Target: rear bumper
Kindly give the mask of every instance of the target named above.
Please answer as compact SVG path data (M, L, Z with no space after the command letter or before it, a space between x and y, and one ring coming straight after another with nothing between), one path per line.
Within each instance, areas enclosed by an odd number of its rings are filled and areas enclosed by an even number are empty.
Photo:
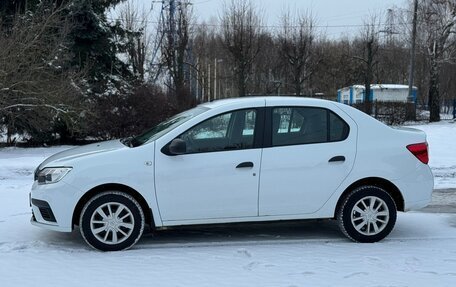
M432 194L434 186L434 178L429 166L420 163L420 165L413 174L399 180L394 180L393 183L398 187L401 192L404 199L404 211L417 210L427 206L431 202L432 198Z
M431 201L431 199L426 199L426 200L411 202L407 202L409 203L405 206L405 210L403 211L408 211L417 210L421 209L427 206L428 206Z

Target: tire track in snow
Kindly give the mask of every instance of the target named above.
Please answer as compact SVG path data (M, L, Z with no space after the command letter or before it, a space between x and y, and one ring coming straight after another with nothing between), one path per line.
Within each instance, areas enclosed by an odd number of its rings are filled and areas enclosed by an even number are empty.
M136 245L139 247L134 249L166 249L195 248L220 247L229 247L262 246L298 245L308 245L317 243L322 244L331 244L335 243L350 244L354 244L353 242L341 237L341 239L302 239L266 240L262 241L254 240L244 240L225 242L218 241L210 242L173 243L140 243ZM456 236L454 237L435 237L421 238L417 237L395 238L388 238L377 244L385 244L397 242L402 243L410 241L416 242L417 241L451 240L456 240Z

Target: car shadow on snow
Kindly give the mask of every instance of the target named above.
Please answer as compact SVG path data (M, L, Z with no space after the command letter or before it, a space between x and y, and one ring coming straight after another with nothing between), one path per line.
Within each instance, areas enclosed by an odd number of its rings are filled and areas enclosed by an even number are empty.
M336 220L306 220L304 221L271 222L202 226L181 227L154 232L145 232L139 243L140 248L199 247L218 245L237 245L252 244L259 245L297 243L334 243L351 244L350 240L345 237L340 230ZM456 214L440 214L430 215L429 213L415 212L407 214L400 212L395 227L389 236L379 243L387 243L387 244L412 240L420 240L456 238L456 232L451 231L456 225Z
M257 223L244 223L202 226L190 226L170 228L152 232L147 226L142 237L132 249L178 248L197 247L225 246L262 245L290 244L323 243L352 244L340 231L336 220L302 220L299 221L265 222ZM456 227L456 214L440 214L432 215L428 224L422 224L430 215L426 213L414 212L404 216L400 213L395 227L390 235L382 242L387 244L412 240L424 240L449 237L442 225ZM11 246L14 250L31 248L72 252L87 252L94 251L84 241L77 226L72 233L63 233L43 230L39 230L28 243L28 246ZM456 236L452 231L451 236Z
M250 223L243 223L205 226L191 226L170 228L163 230L151 232L147 229L139 243L142 248L147 246L151 248L188 246L223 245L227 245L248 243L263 244L300 241L348 241L339 230L337 222L333 220L308 220L304 221L274 222Z
M217 246L252 244L282 244L298 242L335 242L350 242L340 233L336 220L306 220L304 221L273 222L251 223L243 223L205 226L191 226L171 228L151 232L150 228L146 227L142 237L132 249L167 248ZM29 235L21 240L0 242L0 252L21 252L26 251L39 252L61 252L66 253L83 252L90 252L95 251L85 243L77 226L72 232L68 233L33 228L33 233L28 227L20 232Z

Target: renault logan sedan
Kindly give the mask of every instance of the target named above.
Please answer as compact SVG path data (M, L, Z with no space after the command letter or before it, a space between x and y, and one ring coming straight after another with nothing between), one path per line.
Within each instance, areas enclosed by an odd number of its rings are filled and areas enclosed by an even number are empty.
M37 168L31 194L32 224L57 231L70 232L78 225L82 236L89 245L99 250L110 251L130 248L139 240L146 224L154 231L173 226L324 218L338 220L342 233L355 242L376 242L387 236L395 224L397 212L422 208L430 202L433 188L433 177L428 164L428 152L425 134L418 130L392 128L349 106L325 100L287 97L255 97L224 100L203 104L164 121L143 134L132 138L108 141L75 148L56 154L47 159Z

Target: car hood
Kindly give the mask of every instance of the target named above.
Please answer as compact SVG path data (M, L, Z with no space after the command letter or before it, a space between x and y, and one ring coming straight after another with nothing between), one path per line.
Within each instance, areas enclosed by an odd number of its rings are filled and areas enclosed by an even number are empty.
M93 155L121 149L128 148L119 141L121 140L110 140L112 141L99 142L69 149L58 153L51 156L41 163L38 169L48 166L61 166L66 164L70 161L76 159Z

